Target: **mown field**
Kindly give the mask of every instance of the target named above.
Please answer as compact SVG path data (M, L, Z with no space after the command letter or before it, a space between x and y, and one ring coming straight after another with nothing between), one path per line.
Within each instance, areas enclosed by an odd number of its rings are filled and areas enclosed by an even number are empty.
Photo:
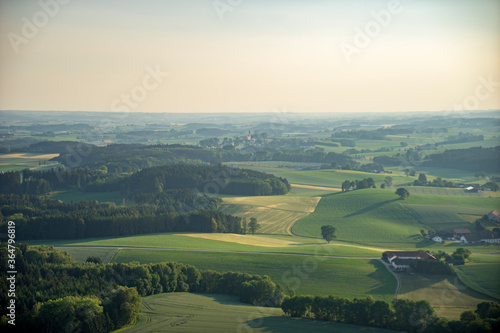
M321 197L303 197L281 196L270 196L262 197L254 196L252 197L227 197L223 198L222 211L228 214L244 217L248 220L252 217L256 218L261 226L258 232L269 234L290 234L290 228L296 221L312 213Z
M401 283L401 288L398 298L404 298L414 300L420 300L424 299L429 301L436 311L437 315L455 320L459 319L462 312L475 308L477 304L483 301L489 301L494 299L473 290L461 282L461 280L455 277L436 275L412 275L405 273L398 273Z
M402 249L414 247L427 247L432 244L422 238L419 233L420 229L441 224L446 228L458 225L470 226L470 223L454 215L458 213L483 215L499 206L499 201L495 198L448 196L411 195L409 199L402 201L390 190L366 189L326 195L318 204L314 213L298 221L292 228L293 234L308 237L321 237L321 225L334 225L337 229L337 240L365 244L372 244L380 248L393 249Z
M112 247L117 248L121 247L179 249L186 249L216 251L262 252L277 253L314 254L321 254L334 256L363 257L375 258L380 257L382 250L353 244L334 243L328 244L323 240L289 236L268 237L255 235L221 234L189 234L155 234L131 236L112 238L97 238L73 240L53 240L29 241L29 245L51 245L59 247Z
M279 308L267 308L240 303L237 297L227 295L213 294L167 293L143 298L141 315L135 325L119 331L126 333L140 333L167 332L177 333L246 332L300 333L305 332L315 332L322 333L333 332L346 333L363 332L372 333L391 332L387 330L353 325L286 317Z
M38 165L40 161L47 161L55 157L59 156L59 154L50 154L28 153L11 153L7 154L0 154L0 171L17 171L22 170L28 168L30 169L35 168L41 168L45 166Z
M321 237L321 225L334 225L337 229L336 235L338 240L367 244L375 244L381 248L392 249L400 247L407 247L415 244L420 241L419 231L423 225L416 219L402 206L394 193L388 191L376 189L367 189L327 195L322 198L313 214L299 221L293 226L292 231L295 235L310 237Z
M479 264L469 264L457 267L457 272L458 276L462 282L472 289L497 300L500 301L500 263L481 263Z
M463 217L464 215L471 216L476 216L477 219L488 212L481 208L458 206L427 205L405 204L405 207L408 208L415 218L424 224L437 231L441 229L448 231L457 228L465 228L474 231L474 225Z
M268 275L277 283L288 285L298 294L305 295L328 295L332 294L349 298L371 296L389 301L393 298L396 285L395 279L378 260L332 258L307 256L268 254L199 252L181 251L141 250L122 249L114 257L112 262L123 263L134 261L142 263L152 263L166 261L174 261L193 265L201 269L208 269L218 271L235 271L261 275Z

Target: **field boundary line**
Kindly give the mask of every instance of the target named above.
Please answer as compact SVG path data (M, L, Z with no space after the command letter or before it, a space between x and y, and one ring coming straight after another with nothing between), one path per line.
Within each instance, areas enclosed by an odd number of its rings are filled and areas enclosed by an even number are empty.
M120 247L110 246L66 246L63 247L85 248L93 248L108 249L113 248L118 250L110 261L122 250L149 250L172 251L202 252L217 253L229 253L252 254L279 255L307 256L320 257L338 258L345 259L352 259L367 260L380 259L377 257L366 257L352 256L354 257L346 256L339 256L329 255L315 254L284 252L268 252L246 251L224 250L216 250L194 249L186 249L164 248L135 247L119 246ZM56 247L62 247L64 246L53 246Z

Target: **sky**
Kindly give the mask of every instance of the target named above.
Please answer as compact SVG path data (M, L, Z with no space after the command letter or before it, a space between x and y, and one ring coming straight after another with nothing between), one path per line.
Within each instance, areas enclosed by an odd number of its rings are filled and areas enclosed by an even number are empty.
M168 112L268 112L284 107L290 112L384 112L500 109L500 0L176 0L100 0L0 0L0 110L50 110Z

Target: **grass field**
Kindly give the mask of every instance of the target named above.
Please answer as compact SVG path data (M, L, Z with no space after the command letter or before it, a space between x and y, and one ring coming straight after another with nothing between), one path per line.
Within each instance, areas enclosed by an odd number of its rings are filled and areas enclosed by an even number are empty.
M249 218L256 217L260 225L259 233L276 234L290 234L290 228L296 221L312 213L321 197L304 197L282 196L253 196L251 197L229 197L223 198L222 211L228 214Z
M378 299L392 300L396 286L396 282L394 278L378 260L332 258L290 255L230 253L148 250L134 250L122 249L114 257L112 262L125 263L136 261L143 263L150 263L166 261L174 261L193 265L201 269L209 269L217 271L236 271L269 276L276 282L282 284L287 284L299 294L316 295L328 295L333 294L349 298L371 296Z
M469 288L461 282L458 278L454 277L435 275L412 275L405 273L399 273L401 284L400 292L398 297L414 300L420 300L424 299L429 301L436 311L437 315L455 320L459 319L461 313L468 310L476 308L476 305L482 301L488 301L493 299L481 294Z
M348 241L367 244L375 244L380 247L390 249L417 243L420 239L415 237L423 225L408 212L393 193L388 191L375 189L367 189L329 195L324 196L318 205L315 212L309 216L299 221L293 226L292 231L296 235L312 237L321 237L320 228L324 225L334 225L337 229L336 235L338 240Z
M103 263L109 263L113 257L119 250L115 248L91 248L69 247L58 247L59 250L68 252L75 261L79 263L84 263L89 256L100 257Z
M53 199L57 199L66 202L91 201L95 200L101 202L113 202L120 207L125 201L125 206L130 206L135 204L132 200L126 199L123 202L124 198L120 192L84 192L73 190L71 191L55 191L50 193L50 197Z
M322 333L333 332L345 333L364 332L370 333L389 332L388 330L345 324L286 317L279 308L265 308L242 303L234 296L215 294L167 293L143 298L141 315L135 325L119 331L126 333L148 333L157 332L188 333L201 333L222 332L291 333L314 332Z
M472 289L500 301L500 282L499 278L500 274L500 263L482 263L480 264L469 264L457 267L457 275L463 283Z
M273 253L318 254L337 256L377 258L381 256L381 250L368 248L358 245L337 243L327 244L323 240L289 236L275 237L268 238L256 235L221 234L203 234L203 237L197 237L193 234L151 234L112 238L99 238L72 240L34 241L29 241L29 245L40 245L44 244L60 247L118 247L157 248L180 249L188 249L212 251L268 252ZM208 237L224 237L224 240L214 238L209 240ZM277 244L283 244L283 247L278 247Z
M435 230L443 229L447 231L457 228L465 228L473 231L474 225L472 224L463 217L463 215L470 216L476 216L476 219L487 213L488 212L481 208L458 206L425 205L405 205L410 211L419 221Z
M470 197L482 197L484 196L480 193L467 192L466 190L459 188L447 188L441 187L419 186L405 186L405 187L411 195L419 195L442 196L447 196Z
M11 171L22 170L27 168L31 169L40 167L39 161L46 161L52 158L59 156L59 154L49 154L27 153L13 153L9 154L0 154L0 171Z
M346 180L352 181L372 177L377 184L381 184L386 176L391 176L393 180L393 185L404 184L413 182L416 178L403 176L397 171L392 174L380 174L363 172L359 171L326 169L324 170L310 170L298 171L293 169L293 165L302 164L304 163L280 162L233 162L226 165L235 167L253 169L259 171L271 173L278 176L287 178L288 182L294 184L326 187L341 188L341 183Z

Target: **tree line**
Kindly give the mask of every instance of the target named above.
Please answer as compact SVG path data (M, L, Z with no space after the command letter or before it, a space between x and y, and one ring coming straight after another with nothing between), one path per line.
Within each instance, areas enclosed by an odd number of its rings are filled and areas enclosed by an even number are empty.
M425 300L415 301L404 299L396 299L390 304L382 300L375 300L371 297L350 299L344 298L333 296L296 296L286 299L282 304L282 309L286 315L297 317L375 327L410 332L444 333L497 332L500 328L500 304L492 302L482 302L477 305L476 311L467 311L462 313L459 320L448 321L445 317L438 317L429 302Z
M47 171L33 171L25 168L22 172L12 171L0 174L0 193L29 194L37 194L42 195L54 190L80 189L84 191L99 192L119 191L131 198L135 194L150 193L160 193L165 190L176 189L193 189L202 192L247 195L278 195L285 194L292 188L286 178L276 177L272 175L252 170L231 168L226 166L190 165L181 165L177 164L146 168L128 175L109 174L105 165L98 170L80 169L65 170L61 168Z
M193 266L170 262L147 264L129 263L95 264L92 259L84 264L75 264L67 253L48 246L29 247L25 244L16 246L17 287L16 292L16 329L20 332L60 332L68 328L79 329L83 332L108 332L134 322L140 310L141 297L168 292L186 292L219 293L239 296L241 301L266 306L280 306L285 297L292 296L293 292L272 281L269 277L232 272L222 273L210 270L200 270ZM0 326L7 326L7 284L0 284L0 304L2 309ZM0 247L0 278L6 279L7 271L7 246L3 242Z
M129 207L118 207L113 203L100 203L96 201L85 201L66 203L40 196L30 195L0 194L0 232L6 232L7 226L6 222L10 219L15 221L17 238L21 240L38 239L73 239L93 237L105 237L166 232L221 232L244 233L243 225L245 221L239 217L225 214L215 209L221 200L178 190L172 195L170 206L163 202L142 204ZM178 198L184 195L184 200ZM193 201L187 200L192 197Z

